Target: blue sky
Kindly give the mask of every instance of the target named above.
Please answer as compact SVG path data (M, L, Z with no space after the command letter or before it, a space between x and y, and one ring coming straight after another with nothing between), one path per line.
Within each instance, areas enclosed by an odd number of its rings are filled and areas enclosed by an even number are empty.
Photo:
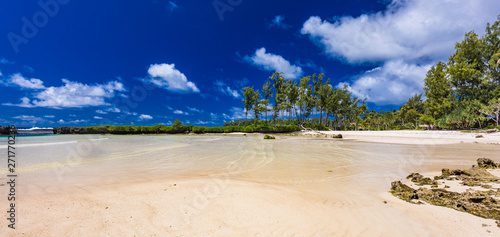
M0 125L52 127L112 124L129 124L142 125L169 124L177 118L187 124L213 126L221 125L225 121L244 118L241 88L245 86L260 88L274 71L283 71L286 78L297 80L304 76L323 72L336 85L348 84L351 91L360 98L367 98L369 108L377 110L398 108L412 95L423 91L423 83L427 70L439 60L446 60L453 51L454 43L461 40L466 32L472 30L482 35L487 22L494 22L500 12L500 2L492 0L433 1L429 0L329 1L301 1L221 0L208 1L162 0L123 1L20 0L0 2L0 116Z

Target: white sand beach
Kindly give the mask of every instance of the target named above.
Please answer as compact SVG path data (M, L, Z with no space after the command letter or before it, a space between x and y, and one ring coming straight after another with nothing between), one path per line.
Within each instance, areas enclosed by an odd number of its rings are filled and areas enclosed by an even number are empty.
M500 236L500 229L493 221L443 207L410 204L389 194L391 180L402 180L411 172L438 172L443 168L468 168L480 157L489 157L500 163L500 144L500 134L484 134L485 138L479 139L472 134L448 131L329 132L325 134L342 134L345 139L333 139L286 136L278 135L276 140L263 140L260 134L213 136L108 136L104 139L83 135L77 137L80 142L41 146L24 146L23 153L27 158L32 153L43 155L61 145L53 155L66 156L67 162L54 161L32 164L24 163L25 169L19 176L18 223L15 231L2 227L2 236ZM80 144L87 144L76 157L62 152L77 149ZM0 186L0 196L7 196L7 186ZM0 207L5 209L7 202L2 197ZM1 219L7 218L4 210Z
M500 143L500 132L492 133L449 131L419 130L400 130L396 131L392 130L393 131L336 131L302 132L305 134L325 134L329 135L336 134L342 134L344 139L352 139L360 141L374 142L383 143L404 144L424 145L443 144L470 143L480 143L484 144L493 143ZM484 136L480 138L475 137L479 135Z

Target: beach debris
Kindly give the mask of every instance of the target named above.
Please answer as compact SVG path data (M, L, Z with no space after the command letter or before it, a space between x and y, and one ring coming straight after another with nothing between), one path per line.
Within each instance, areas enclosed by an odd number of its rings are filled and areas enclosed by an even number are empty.
M482 135L476 135L475 138L484 138L484 136Z
M270 135L266 135L265 134L264 139L275 139L275 137Z
M413 173L408 176L407 179L419 186L428 185L432 185L431 188L422 187L415 189L399 181L392 182L390 192L395 196L403 200L413 203L418 203L425 202L429 204L446 207L465 212L481 217L496 220L499 228L500 226L500 189L495 189L490 185L484 183L500 183L500 178L489 173L486 169L500 168L500 164L496 163L490 159L486 158L479 158L477 161L478 165L466 170L458 170L442 169L442 174L439 176L435 176L433 180L418 173ZM461 185L474 186L479 186L487 190L478 190L468 189L463 193L449 191L442 188L438 188L437 183L438 180L462 180ZM451 188L445 184L444 188Z
M334 172L332 170L328 170L327 172Z

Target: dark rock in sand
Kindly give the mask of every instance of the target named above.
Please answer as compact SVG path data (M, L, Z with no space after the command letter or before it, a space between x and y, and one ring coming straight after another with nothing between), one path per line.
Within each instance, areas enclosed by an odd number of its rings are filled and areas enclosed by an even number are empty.
M337 135L334 134L329 137L331 138L341 138L339 139L343 138L342 134L335 134Z
M489 191L478 191L468 190L462 193L448 191L444 189L434 188L429 189L423 187L416 190L398 181L391 182L391 193L403 200L413 203L423 201L433 205L442 206L465 212L485 218L497 220L497 223L500 228L500 200L497 198L500 197L500 189L491 189L492 186L484 183L500 183L500 178L493 175L485 170L485 168L500 168L500 165L487 158L480 158L478 161L478 167L474 166L470 169L466 170L456 170L442 169L442 175L434 177L434 181L425 177L418 173L412 173L407 178L418 185L431 184L431 187L437 187L437 180L443 179L450 180L461 180L463 185L474 186L481 186ZM444 187L449 189L449 186Z
M275 139L275 137L270 135L266 135L265 134L264 139Z
M395 181L391 183L391 193L396 196L404 200L409 201L413 199L418 199L418 195L416 194L416 190L404 184L400 181Z
M500 168L500 163L496 163L492 160L488 158L480 158L477 160L478 166L478 167L486 169L493 169Z
M425 185L437 185L437 182L427 177L422 177L424 176L418 173L413 173L408 176L407 175L407 179L412 179L410 180L420 186Z

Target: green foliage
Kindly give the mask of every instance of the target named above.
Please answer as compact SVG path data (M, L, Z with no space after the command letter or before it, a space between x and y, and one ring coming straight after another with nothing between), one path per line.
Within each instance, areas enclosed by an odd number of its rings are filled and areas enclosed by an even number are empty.
M408 100L405 105L403 105L400 109L401 113L401 117L404 121L412 123L416 124L415 125L415 130L418 126L418 123L419 119L423 113L424 111L424 104L422 100L422 94L418 94L408 99Z
M492 119L497 127L499 126L500 114L500 98L495 98L497 99L492 99L489 103L481 108L480 111L482 113L488 117Z
M243 89L243 95L244 99L242 101L244 102L245 114L245 120L247 120L248 112L257 105L257 102L260 96L260 94L258 91L254 91L253 87L246 87L244 88ZM258 119L258 114L256 114L256 118Z
M172 129L175 130L181 130L183 126L183 124L180 120L176 119L172 125Z
M430 116L435 119L439 119L444 115L450 112L452 108L454 100L451 82L448 79L446 75L446 63L438 62L436 66L431 68L427 73L425 81L425 85L424 89L427 99L424 103L426 108L430 111Z

